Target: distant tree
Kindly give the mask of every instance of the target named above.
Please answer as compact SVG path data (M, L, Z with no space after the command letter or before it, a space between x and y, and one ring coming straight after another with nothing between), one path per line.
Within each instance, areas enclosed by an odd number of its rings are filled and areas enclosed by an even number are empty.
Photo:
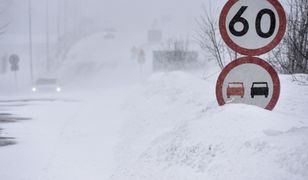
M204 7L204 14L200 16L201 17L197 19L197 23L199 27L197 31L197 34L196 39L199 44L201 48L205 53L206 55L210 54L211 57L215 59L221 69L223 69L227 63L237 58L237 54L232 50L228 47L226 45L222 39L220 35L218 22L218 18L217 13L214 13L213 9L211 6L207 6L207 8Z
M9 6L12 1L8 0L0 0L0 38L6 31L6 30L10 23L9 22L7 19L7 13Z
M277 48L273 50L270 56L270 62L276 66L282 73L292 74L297 73L308 73L308 0L288 0L288 5L290 10L287 16L287 31L285 37L283 41Z
M165 71L184 70L200 68L203 64L198 60L198 54L196 51L190 50L189 46L190 44L188 39L170 39L163 43L161 49L161 50L154 51L153 54L153 67L154 71Z
M288 16L288 29L286 37L287 52L287 56L289 60L290 65L290 71L293 73L308 73L308 68L307 64L308 58L308 0L290 0L289 2L290 8L290 12Z
M146 62L146 60L145 53L143 49L140 49L139 53L138 54L138 63L142 65Z
M9 0L0 0L0 38L4 35L6 31L8 26L9 26L9 21L7 19L7 14L10 2ZM2 74L6 73L8 61L8 57L6 53L2 53L4 54L0 54L0 74ZM1 42L1 38L0 40Z
M189 42L188 40L178 39L170 39L164 44L163 49L163 50L168 51L172 53L172 56L169 58L172 58L172 60L182 62L186 59L186 53L188 50L189 46Z

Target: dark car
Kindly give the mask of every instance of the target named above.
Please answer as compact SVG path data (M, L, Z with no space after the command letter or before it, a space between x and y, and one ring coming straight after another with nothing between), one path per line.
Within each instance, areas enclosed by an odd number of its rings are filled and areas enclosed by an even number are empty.
M243 82L230 82L229 84L228 82L227 93L227 97L230 98L232 96L240 96L242 98L244 97L245 91L245 90Z
M266 82L253 82L251 89L251 97L254 98L256 96L265 96L267 98L269 94L269 90L268 83Z

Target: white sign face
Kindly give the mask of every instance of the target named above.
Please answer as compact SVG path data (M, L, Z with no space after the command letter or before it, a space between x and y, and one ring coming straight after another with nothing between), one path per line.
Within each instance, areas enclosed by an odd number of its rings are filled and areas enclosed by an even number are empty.
M221 14L220 21L220 30L223 38L230 48L242 54L249 55L260 55L265 53L269 51L275 47L281 40L285 32L286 26L286 20L285 13L280 3L276 0L229 0L225 6Z
M278 32L279 26L279 21L278 14L276 10L273 5L266 0L242 0L235 4L231 8L227 16L227 20L226 21L229 26L227 29L228 34L232 41L242 47L249 49L258 49L263 47L270 43L276 36Z
M216 91L217 99L220 105L233 103L237 104L237 103L253 105L268 109L270 110L273 109L278 100L280 89L280 84L278 76L274 69L266 62L258 58L252 57L246 57L234 61L227 66L223 71L220 76L217 82Z
M254 105L264 108L268 105L273 95L273 82L269 73L264 69L258 65L254 64L242 64L232 69L226 77L223 83L223 96L224 100L227 104L230 103L238 103Z

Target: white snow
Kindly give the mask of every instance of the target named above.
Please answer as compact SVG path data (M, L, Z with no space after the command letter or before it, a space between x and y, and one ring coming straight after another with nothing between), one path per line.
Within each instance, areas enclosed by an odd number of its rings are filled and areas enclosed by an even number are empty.
M123 166L115 172L112 179L225 179L303 179L307 179L308 175L308 139L307 113L303 109L307 104L306 96L308 87L300 86L295 83L291 83L288 76L282 76L282 91L281 100L276 110L272 112L251 106L243 105L229 105L222 107L218 107L215 102L213 81L207 82L184 73L177 72L157 75L140 88L142 96L131 97L138 100L127 110L133 113L129 122L124 125L124 139L121 146L127 157L120 156L122 160L127 159Z
M282 85L281 97L276 108L272 111L263 110L257 107L244 105L228 105L221 107L217 105L215 97L215 85L218 74L211 76L206 80L202 79L200 73L172 72L168 73L158 73L131 87L113 88L109 90L91 91L87 93L81 93L53 95L31 95L29 99L36 98L56 98L52 101L1 102L1 106L8 112L24 117L29 117L33 120L1 125L7 136L17 137L17 145L0 148L0 180L65 180L69 179L80 180L88 179L95 180L109 179L114 180L170 180L199 179L222 180L227 179L248 180L304 180L308 179L308 121L306 107L308 107L308 86L293 82L291 77L284 75L280 76ZM18 99L23 98L14 96L0 99ZM24 104L26 106L7 106Z
M191 38L196 28L195 17L200 15L202 0L196 2L172 0L161 2L140 0L104 2L100 0L93 0L84 4L90 18L95 23L105 26L113 25L117 28L114 39L106 38L104 33L93 34L82 39L71 47L64 62L57 72L48 75L59 78L63 92L51 94L31 93L31 84L29 84L28 51L25 44L27 37L18 33L28 34L28 20L24 20L28 5L22 3L15 7L18 12L16 21L9 31L10 35L1 41L4 50L10 50L7 54L16 53L21 57L21 70L18 74L19 88L14 84L14 74L10 72L1 76L0 113L8 113L15 117L23 117L32 119L5 124L0 122L0 137L16 137L16 145L0 147L0 180L230 180L308 180L308 75L296 75L297 81L289 75L280 75L281 83L281 95L276 108L271 112L258 107L239 104L231 104L219 107L215 95L215 85L220 70L210 62L199 70L187 72L168 72L152 74L152 51L164 48L162 44L145 44L147 31L154 28L161 29L163 33L163 41L181 37ZM45 1L37 1L33 10L34 64L34 77L38 78L45 64L45 45L37 43L37 38L44 34L45 18L39 14L45 13ZM145 50L146 62L142 68L130 50L134 47ZM65 19L63 30L75 25L74 19L83 13L77 8L69 8L77 13L76 17ZM51 24L50 41L55 42L53 21L58 13L51 10L50 17ZM222 7L223 2L214 1L214 7ZM191 41L191 50L199 51ZM54 47L51 43L51 53Z

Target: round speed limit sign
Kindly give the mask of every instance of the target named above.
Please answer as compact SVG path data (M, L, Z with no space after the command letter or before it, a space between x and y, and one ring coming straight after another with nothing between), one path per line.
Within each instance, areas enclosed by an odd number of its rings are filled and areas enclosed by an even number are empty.
M219 77L217 81L216 88L216 95L219 105L230 104L237 104L237 103L253 105L270 110L274 108L278 101L280 93L280 83L279 76L271 65L265 61L259 58L255 57L243 57L233 61L224 68Z
M286 17L285 12L282 6L278 0L228 0L222 11L219 24L222 37L228 46L235 51L240 53L244 55L255 56L263 54L268 52L278 45L282 39L286 30Z

